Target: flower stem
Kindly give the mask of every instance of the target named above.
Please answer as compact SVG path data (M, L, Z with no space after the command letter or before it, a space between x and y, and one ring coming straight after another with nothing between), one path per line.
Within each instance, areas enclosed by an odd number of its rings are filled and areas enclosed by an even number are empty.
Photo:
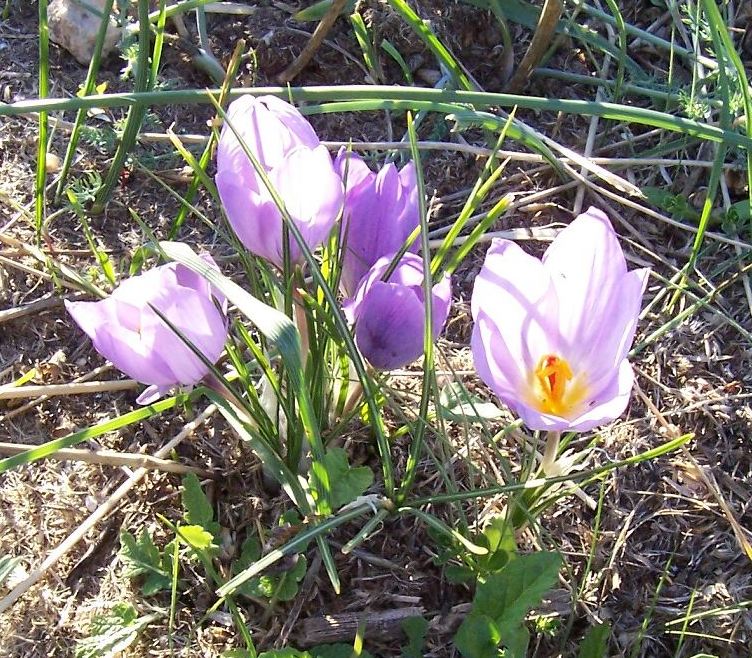
M557 458L560 442L561 433L558 431L549 431L547 434L546 443L543 458L541 465L541 469L545 475L551 473L553 465L555 464Z

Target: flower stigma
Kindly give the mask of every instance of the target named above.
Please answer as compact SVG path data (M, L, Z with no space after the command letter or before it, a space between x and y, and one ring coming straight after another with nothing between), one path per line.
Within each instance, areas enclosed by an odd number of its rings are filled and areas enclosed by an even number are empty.
M533 399L536 407L542 412L561 416L569 416L580 408L588 392L581 377L574 377L572 370L567 360L555 354L546 354L540 360L532 375Z

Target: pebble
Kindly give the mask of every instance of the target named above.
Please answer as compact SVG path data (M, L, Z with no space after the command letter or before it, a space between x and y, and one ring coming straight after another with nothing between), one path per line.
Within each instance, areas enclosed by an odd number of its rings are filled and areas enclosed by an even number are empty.
M71 53L76 60L83 65L88 66L93 56L96 39L100 24L100 17L72 0L51 0L48 9L48 22L50 39ZM105 57L117 46L121 32L115 22L111 17L101 55ZM87 0L88 5L101 12L106 0Z

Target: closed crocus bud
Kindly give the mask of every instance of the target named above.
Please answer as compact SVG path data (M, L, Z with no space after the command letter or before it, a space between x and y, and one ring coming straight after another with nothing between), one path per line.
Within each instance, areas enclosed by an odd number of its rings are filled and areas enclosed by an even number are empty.
M377 369L390 370L407 365L423 354L425 317L423 286L423 262L421 257L407 252L386 281L382 280L395 255L380 258L360 283L354 298L346 302L344 309L349 321L355 324L355 341L363 356ZM451 283L449 275L444 275L432 288L432 326L434 340L439 336L448 316L451 302Z
M412 161L398 171L394 164L387 164L377 173L372 172L359 156L341 149L335 160L335 167L345 183L346 195L341 240L344 245L341 284L346 296L353 296L360 281L380 257L398 252L408 237L419 224L419 206L415 167ZM409 248L416 253L419 246L417 239Z
M507 240L494 240L475 282L471 306L474 325L471 343L476 368L481 378L531 429L555 431L586 431L619 417L627 407L633 383L633 372L627 357L635 332L643 294L649 274L649 269L627 270L625 258L613 228L603 212L592 207L561 231L540 260L527 254L516 244Z
M313 249L327 238L342 208L344 197L342 182L335 171L329 154L306 119L290 104L271 96L255 97L245 96L230 104L226 117L263 168L309 248ZM216 184L227 217L239 239L248 250L283 268L283 218L268 189L258 174L232 129L225 123L218 143ZM291 263L301 263L302 256L296 240L290 235L289 250Z
M96 350L128 376L150 386L138 397L139 404L150 404L176 386L193 386L209 373L208 367L155 311L156 309L213 364L219 358L227 338L226 304L220 296L213 293L208 282L182 265L169 263L123 281L108 298L97 302L65 302L66 308L79 326L91 339ZM213 267L217 266L209 256L203 256Z

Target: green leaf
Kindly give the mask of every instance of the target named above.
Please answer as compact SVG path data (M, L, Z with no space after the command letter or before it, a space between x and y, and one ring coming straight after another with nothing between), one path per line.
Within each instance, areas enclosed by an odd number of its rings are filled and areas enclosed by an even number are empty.
M312 658L311 654L306 651L300 651L290 647L270 651L259 654L258 658Z
M218 536L220 528L219 524L214 521L214 511L208 499L202 489L197 476L193 473L189 473L183 478L182 504L185 512L184 518L189 525L194 525L202 527L214 537Z
M578 658L601 658L607 655L610 631L610 627L608 623L593 625L587 632L580 646L578 654Z
M125 565L124 576L131 578L146 575L142 586L142 592L144 596L152 595L164 589L169 589L171 585L170 569L164 569L162 557L145 528L137 541L131 533L122 530L120 536L121 547L118 555Z
M530 634L527 628L523 625L516 625L507 627L503 626L499 628L501 636L501 644L505 647L504 658L526 658L528 653L528 649Z
M478 575L470 567L463 565L450 564L445 567L444 574L445 578L451 583L471 583L475 581Z
M408 618L402 621L401 626L408 639L408 645L402 648L401 658L423 658L425 643L425 639L428 628L428 623L422 616L418 616Z
M464 620L454 638L454 642L461 654L466 658L498 658L498 647L502 637L494 620L486 615L478 614L474 611Z
M299 582L303 579L307 568L307 561L304 555L300 555L292 568L279 574L266 574L250 580L243 592L248 592L251 596L262 597L279 601L290 601L297 595Z
M502 516L497 516L492 519L484 529L482 535L486 541L489 554L478 559L478 563L488 572L498 571L505 567L507 563L516 558L516 545L513 526Z
M218 547L214 543L214 538L212 534L199 525L177 525L178 536L181 540L195 550L202 552L209 552Z
M109 658L123 651L135 641L139 632L155 619L155 614L139 618L136 609L129 603L118 603L107 613L95 616L92 620L89 629L90 637L83 639L77 643L74 654L75 658Z
M311 488L315 498L323 498L323 492L316 492L314 488L314 482L320 482L328 481L330 486L329 497L331 505L335 509L353 501L359 496L364 493L373 482L373 473L367 466L351 468L347 460L347 455L343 448L330 448L325 455L323 464L319 463L313 463L312 468L324 469L326 477L324 478L324 473L318 473L316 478L312 478Z
M344 643L335 643L331 644L323 644L310 648L310 657L315 658L372 658L371 654L364 650L356 654L352 645Z
M479 584L473 602L473 612L490 616L501 627L513 627L521 624L528 611L540 602L544 594L555 584L561 564L561 557L555 552L538 552L519 557L502 570L487 577L486 581Z
M299 581L304 577L307 567L307 562L304 556L299 555L291 569L280 573L272 574L267 574L253 578L240 586L237 591L247 596L254 597L261 597L283 601L291 600L297 594ZM255 536L249 536L243 543L240 556L232 565L232 574L238 574L258 560L261 554L261 547Z
M472 395L467 390L460 382L452 382L442 388L439 399L440 404L439 413L447 420L459 422L481 422L485 420L493 420L501 417L502 411L494 404Z

